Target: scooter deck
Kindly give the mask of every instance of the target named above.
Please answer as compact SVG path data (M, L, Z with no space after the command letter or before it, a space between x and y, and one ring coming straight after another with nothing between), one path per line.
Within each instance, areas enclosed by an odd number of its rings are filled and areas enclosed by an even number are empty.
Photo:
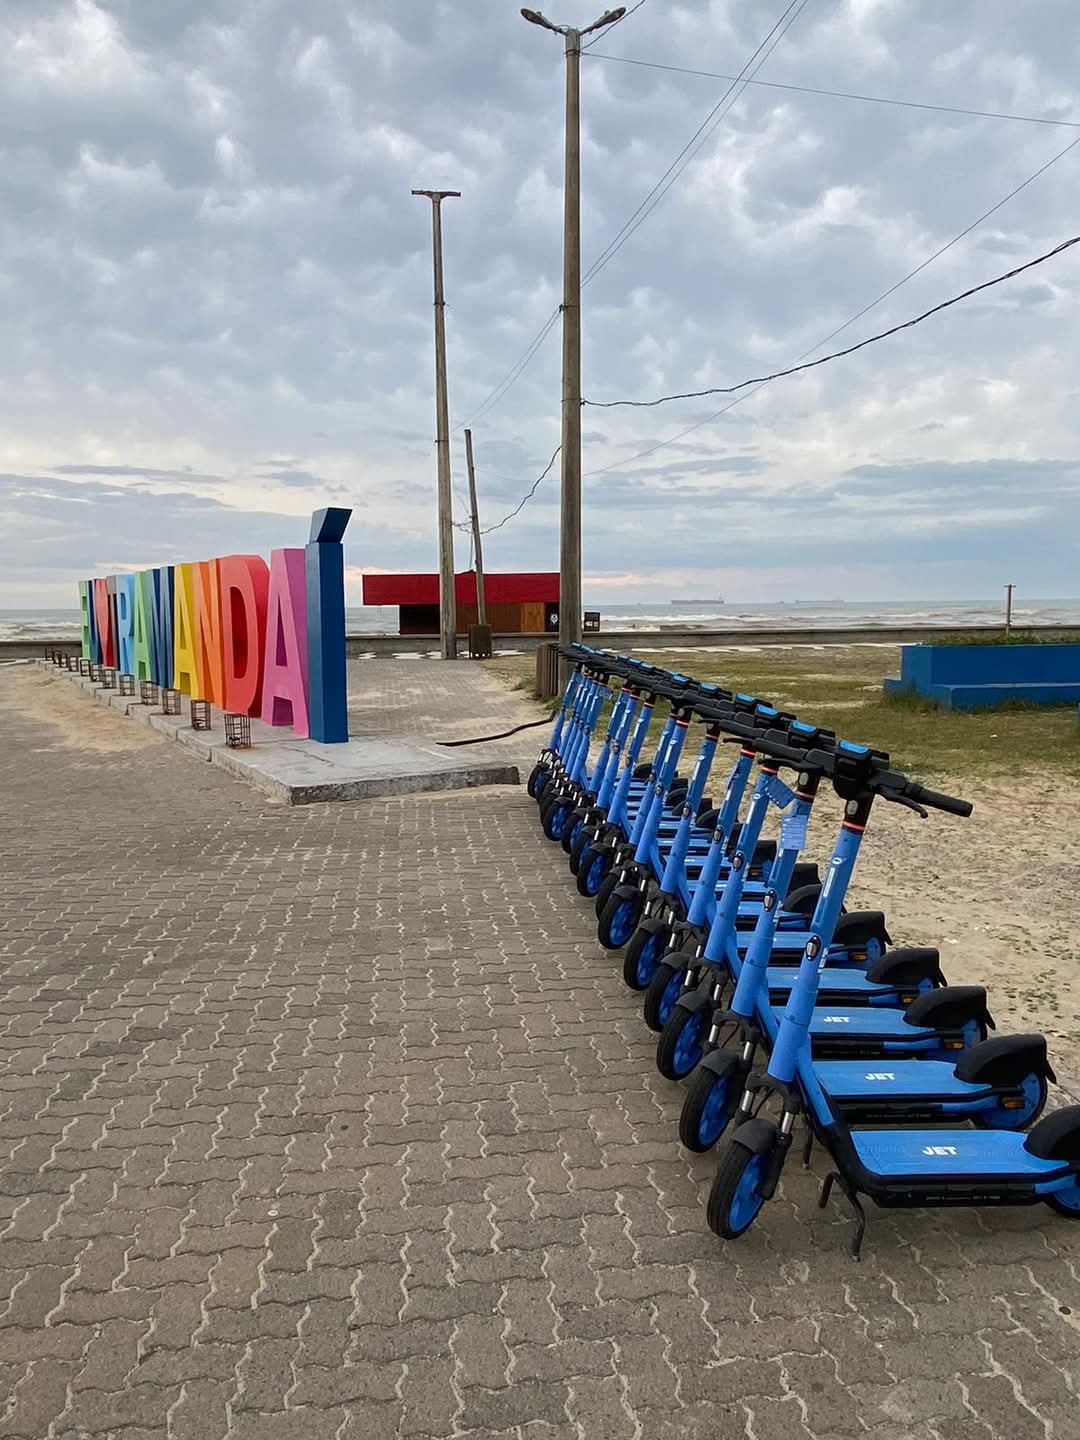
M883 983L871 980L858 968L845 969L835 966L821 971L818 982L818 1004L889 1005L899 1006L907 1003L900 998L901 993L912 996L932 986L928 982L920 986L899 986L894 982ZM797 967L770 966L767 970L767 984L771 998L786 997L795 985L798 973Z
M918 1100L930 1103L970 1103L984 1098L996 1101L999 1093L992 1085L961 1080L956 1076L954 1064L946 1061L912 1059L885 1062L885 1068L869 1068L864 1061L814 1061L814 1072L831 1099L840 1104Z
M973 1184L995 1180L1046 1181L1070 1172L1068 1162L1036 1156L1025 1147L1025 1132L986 1130L925 1128L919 1129L854 1131L850 1136L859 1161L871 1177L877 1177L884 1182L918 1178L929 1183L947 1180L964 1181Z
M903 1010L871 1007L847 1009L827 1005L813 1013L809 1026L810 1042L816 1047L824 1044L831 1048L846 1048L852 1046L880 1045L886 1054L893 1048L900 1051L941 1048L947 1044L952 1048L961 1049L966 1046L960 1028L948 1032L908 1023ZM782 1017L782 1007L777 1007L777 1023Z

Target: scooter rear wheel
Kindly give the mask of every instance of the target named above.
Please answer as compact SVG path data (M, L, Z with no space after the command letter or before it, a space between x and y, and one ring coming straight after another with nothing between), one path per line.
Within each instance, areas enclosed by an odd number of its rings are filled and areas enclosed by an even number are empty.
M722 1158L714 1179L707 1202L707 1222L714 1233L724 1239L736 1239L749 1229L765 1204L758 1189L765 1176L769 1158L768 1153L756 1153L734 1139Z
M670 958L660 962L645 992L643 1004L643 1016L648 1027L656 1033L662 1031L682 991L686 968L685 964L672 964ZM670 957L678 952L668 952Z
M1080 1219L1080 1179L1076 1179L1070 1188L1046 1195L1046 1203L1059 1214L1067 1218Z
M1023 1105L1008 1109L1003 1103L991 1109L972 1112L971 1120L979 1128L1013 1130L1023 1130L1036 1121L1041 1114L1048 1098L1048 1082L1045 1074L1033 1072L1025 1078L1019 1087L1023 1095Z

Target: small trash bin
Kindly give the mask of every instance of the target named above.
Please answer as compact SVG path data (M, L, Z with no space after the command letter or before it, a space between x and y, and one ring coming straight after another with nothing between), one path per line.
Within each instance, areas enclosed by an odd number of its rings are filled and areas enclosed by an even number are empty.
M553 642L543 642L537 646L536 661L535 696L539 699L547 699L559 693L559 658L557 644Z
M491 658L493 653L492 646L492 631L490 625L484 624L471 624L468 629L468 641L470 658L478 659Z

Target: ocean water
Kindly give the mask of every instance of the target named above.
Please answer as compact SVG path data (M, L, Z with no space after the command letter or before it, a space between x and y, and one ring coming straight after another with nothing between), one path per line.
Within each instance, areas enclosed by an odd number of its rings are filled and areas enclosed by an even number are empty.
M767 604L711 603L605 602L586 599L584 609L600 611L602 627L607 630L710 629L771 629L854 628L926 625L949 627L998 624L1004 619L1001 597L988 600L847 602L841 601L807 601ZM79 616L75 609L32 610L0 609L0 639L25 641L78 638ZM1017 599L1013 603L1013 623L1018 629L1030 624L1080 625L1080 599ZM395 635L397 631L397 607L365 607L347 608L347 631L354 635Z

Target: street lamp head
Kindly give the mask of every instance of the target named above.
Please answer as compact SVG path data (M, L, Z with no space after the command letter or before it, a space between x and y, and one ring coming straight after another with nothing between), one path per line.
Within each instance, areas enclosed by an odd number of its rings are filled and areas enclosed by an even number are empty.
M626 5L605 12L599 19L579 33L586 34L617 22L625 16L627 9Z
M529 22L560 34L558 27L544 17L540 12L523 7L520 12L523 18Z

